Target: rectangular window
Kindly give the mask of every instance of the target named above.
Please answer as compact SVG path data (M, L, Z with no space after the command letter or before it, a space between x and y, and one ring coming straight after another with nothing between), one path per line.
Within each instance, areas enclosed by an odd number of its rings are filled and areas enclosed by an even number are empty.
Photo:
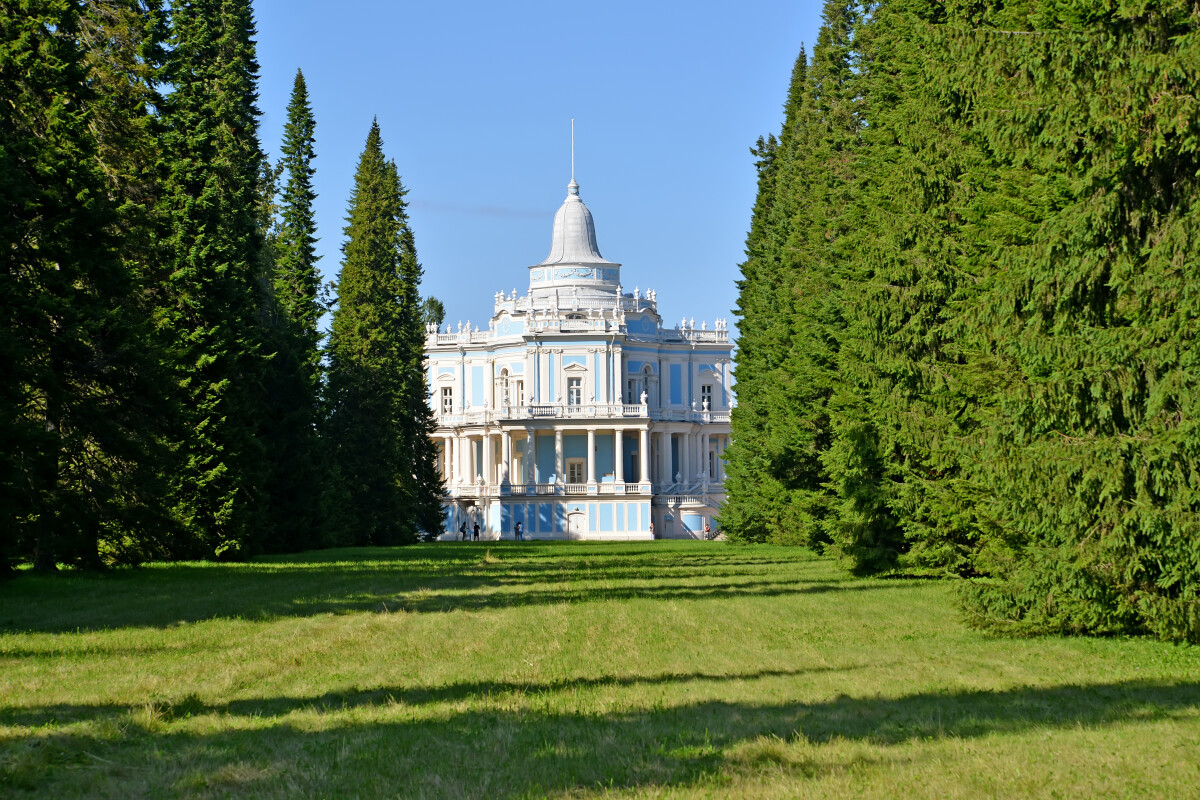
M566 463L567 475L567 483L572 484L581 484L585 482L584 472L585 472L585 459L568 459Z
M568 379L568 405L582 405L582 378L574 377Z
M701 386L701 406L703 410L712 410L712 399L713 395L712 390L712 385L705 384Z
M513 382L512 387L511 403L515 406L519 407L524 406L523 381L518 380Z
M442 387L441 392L441 414L451 414L453 411L453 391L452 387Z
M635 404L640 402L639 393L637 389L638 381L635 379L628 379L627 384L627 393L625 399L625 403L630 404Z

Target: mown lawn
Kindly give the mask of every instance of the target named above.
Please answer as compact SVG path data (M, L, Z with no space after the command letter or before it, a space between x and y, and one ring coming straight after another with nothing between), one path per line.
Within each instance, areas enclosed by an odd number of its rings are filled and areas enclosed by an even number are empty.
M951 584L927 581L853 579L833 563L801 550L687 542L635 544L439 544L400 549L330 551L241 565L175 564L102 575L26 576L0 585L0 796L7 797L599 797L1200 797L1200 649L1135 639L994 639L965 628L957 618Z

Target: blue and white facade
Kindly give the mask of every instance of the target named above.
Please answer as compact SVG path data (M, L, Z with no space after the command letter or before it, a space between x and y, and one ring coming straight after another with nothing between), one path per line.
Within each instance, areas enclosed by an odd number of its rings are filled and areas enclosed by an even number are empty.
M446 538L457 537L460 524L480 525L482 539L511 538L517 521L528 539L634 539L700 537L723 501L724 453L730 438L731 350L726 323L662 325L655 291L623 290L619 264L605 260L598 250L593 219L572 178L566 200L555 216L550 256L530 268L528 294L498 292L487 331L461 325L427 331L426 357L442 474L446 485Z

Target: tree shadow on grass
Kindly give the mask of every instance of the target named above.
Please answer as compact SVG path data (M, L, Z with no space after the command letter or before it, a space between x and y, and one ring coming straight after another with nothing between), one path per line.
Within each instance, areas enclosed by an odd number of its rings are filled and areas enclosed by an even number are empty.
M259 619L363 611L441 612L461 609L476 610L558 603L595 602L632 599L678 600L791 595L904 586L849 579L821 563L815 571L808 557L780 564L774 557L758 563L742 554L726 561L711 555L646 548L624 556L618 550L600 559L595 551L567 546L512 544L497 557L485 558L486 550L458 548L470 558L442 554L456 548L425 545L423 558L400 557L414 548L333 551L324 562L305 557L241 564L176 564L108 574L19 579L1 586L0 632L80 632L127 627L164 627L219 618ZM527 552L553 554L545 560L523 558Z
M260 718L282 717L299 710L331 712L401 703L414 706L509 696L540 696L610 688L637 688L694 683L727 683L837 672L842 673L887 665L826 666L797 669L764 669L745 672L708 673L699 671L688 673L674 672L651 675L609 675L538 681L477 680L434 686L384 687L367 690L332 692L312 696L251 698L215 704L205 703L192 693L170 700L159 698L148 700L154 711L168 719L211 713L227 716ZM119 704L54 704L34 707L0 707L0 724L37 727L108 718L114 719L131 711L131 706Z
M218 596L200 594L188 597L184 586L164 593L143 594L138 605L107 609L100 604L84 607L46 619L6 620L0 631L85 632L130 627L169 627L215 619L267 620L280 618L364 612L379 613L429 613L494 610L529 606L627 601L686 601L794 596L843 592L884 591L900 589L903 585L862 582L803 581L787 577L766 580L629 581L622 585L605 585L599 581L576 578L555 582L538 580L539 590L501 583L486 576L464 577L433 586L403 581L355 582L339 586L281 585L261 590L266 597L239 599L227 591ZM0 645L0 657L16 652Z
M1034 729L1096 729L1129 722L1148 723L1200 713L1200 684L1133 681L1098 685L914 694L900 697L839 697L825 701L760 704L716 700L611 713L546 710L557 705L505 702L470 711L414 712L400 688L364 706L340 706L321 714L321 722L284 716L263 718L255 730L238 723L214 733L197 732L184 722L147 728L130 721L123 738L114 741L50 729L40 733L39 745L52 753L39 771L26 771L15 787L68 796L104 780L125 786L130 794L166 795L186 785L219 787L238 764L259 767L241 772L250 785L224 786L223 791L251 791L263 795L447 797L515 797L605 788L688 786L713 779L725 770L769 760L772 768L811 778L876 758L892 763L913 754L887 753L887 747L913 742L1019 734ZM54 767L80 760L81 751L92 757L89 780L71 787L69 772ZM277 698L228 709L231 714L271 711L280 700L285 710L296 700ZM19 775L20 756L7 744L7 772ZM840 745L824 750L821 745L843 742L876 748L865 755ZM271 787L286 770L289 790ZM698 676L663 676L663 680L709 679ZM501 685L500 692L522 691L518 684Z

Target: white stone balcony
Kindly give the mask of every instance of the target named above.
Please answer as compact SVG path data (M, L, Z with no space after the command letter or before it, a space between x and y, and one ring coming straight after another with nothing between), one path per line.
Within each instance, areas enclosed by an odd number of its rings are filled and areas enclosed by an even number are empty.
M552 419L577 420L645 419L650 417L648 406L637 404L612 404L594 403L584 404L541 403L522 406L504 406L494 409L468 409L445 413L434 412L435 422L441 427L457 427L489 424L504 421Z
M525 484L518 483L495 485L472 483L446 486L446 493L450 498L492 498L502 496L560 495L569 496L632 496L652 494L649 484L601 482L592 484L582 483L547 483Z
M640 404L608 404L596 403L582 404L541 403L522 406L502 406L496 409L469 409L446 413L435 412L435 421L439 427L457 427L492 424L504 421L535 420L585 420L644 419L668 422L721 423L728 424L730 420L730 410L709 411L675 408L653 408Z

